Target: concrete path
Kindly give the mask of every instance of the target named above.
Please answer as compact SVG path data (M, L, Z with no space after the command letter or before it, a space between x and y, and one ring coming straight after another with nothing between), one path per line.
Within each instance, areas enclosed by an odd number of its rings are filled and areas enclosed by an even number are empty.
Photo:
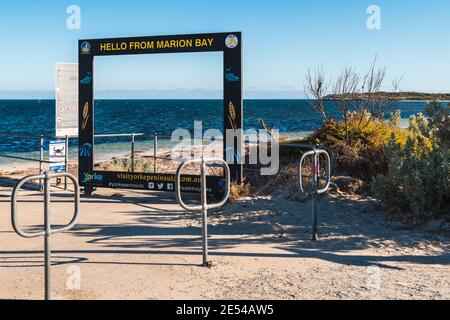
M427 239L427 235L400 228L385 221L381 215L370 215L363 210L367 203L347 205L330 197L322 201L321 224L321 242L309 242L310 204L286 200L248 199L211 214L210 223L210 258L215 265L210 269L202 267L200 215L182 211L171 193L153 193L102 189L92 198L82 200L80 221L72 231L52 236L53 266L53 298L58 299L377 299L381 298L396 299L450 299L448 238ZM0 299L41 299L43 295L43 238L23 239L15 234L10 224L10 188L1 187L0 193ZM35 191L22 191L19 208L23 226L34 228L43 222L42 195ZM56 225L65 224L70 218L72 207L69 193L57 190L52 197L52 222Z

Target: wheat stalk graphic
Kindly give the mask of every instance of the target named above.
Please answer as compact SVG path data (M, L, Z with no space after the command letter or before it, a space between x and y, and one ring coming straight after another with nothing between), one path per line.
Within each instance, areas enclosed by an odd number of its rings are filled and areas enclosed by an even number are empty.
M86 127L88 118L89 118L89 106L88 102L86 102L83 109L83 115L82 113L83 118L82 127L83 131Z
M236 110L234 105L230 100L228 107L228 117L233 128L234 129L236 129Z

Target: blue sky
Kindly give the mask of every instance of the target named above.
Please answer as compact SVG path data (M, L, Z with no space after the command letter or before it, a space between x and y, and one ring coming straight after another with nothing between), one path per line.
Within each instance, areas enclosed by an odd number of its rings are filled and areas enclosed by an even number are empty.
M352 66L364 72L377 54L379 64L387 66L388 74L385 90L394 77L403 76L401 89L434 92L450 92L450 23L450 1L387 0L305 1L301 0L217 1L143 1L131 0L118 2L108 1L3 1L0 5L0 38L2 42L0 61L2 76L0 83L0 98L52 98L54 94L54 70L56 62L77 62L77 39L90 38L210 32L243 31L244 44L244 98L299 98L303 96L303 80L308 69L322 64L329 77L335 76L343 67ZM105 57L95 60L97 97L216 98L221 97L222 79L221 55L216 53L199 54L150 55L125 57ZM67 7L73 4L81 8L81 30L66 29ZM381 30L369 30L366 26L368 6L374 4L381 8Z

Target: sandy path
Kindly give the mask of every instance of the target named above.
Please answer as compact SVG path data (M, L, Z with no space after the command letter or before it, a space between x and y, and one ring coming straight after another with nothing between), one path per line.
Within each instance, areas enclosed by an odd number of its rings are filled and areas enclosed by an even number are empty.
M410 230L398 223L387 221L371 201L346 201L328 197L320 202L320 241L316 243L309 242L310 204L289 200L283 193L272 199L249 199L227 206L224 210L210 214L210 257L215 265L210 269L201 267L201 242L198 215L181 211L175 202L173 194L123 191L103 189L93 198L82 200L80 223L70 232L52 237L54 255L53 280L54 297L64 299L334 299L450 299L449 236ZM40 299L43 295L42 239L22 239L14 233L10 225L9 188L0 188L0 294L0 298ZM20 207L25 214L22 222L32 226L42 222L41 196L35 192L24 190ZM60 192L54 195L53 214L55 225L67 221L71 208L66 194ZM74 276L79 270L81 278L81 288L70 290L76 282Z

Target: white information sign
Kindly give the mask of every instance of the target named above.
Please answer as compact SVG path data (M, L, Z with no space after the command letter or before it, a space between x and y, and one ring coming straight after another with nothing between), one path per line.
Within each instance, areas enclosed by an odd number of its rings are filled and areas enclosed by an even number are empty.
M56 68L56 136L78 136L78 63L57 63Z
M49 170L54 171L65 171L65 160L66 150L65 141L60 140L56 140L54 141L50 141L49 144L49 161L54 163L49 164Z

